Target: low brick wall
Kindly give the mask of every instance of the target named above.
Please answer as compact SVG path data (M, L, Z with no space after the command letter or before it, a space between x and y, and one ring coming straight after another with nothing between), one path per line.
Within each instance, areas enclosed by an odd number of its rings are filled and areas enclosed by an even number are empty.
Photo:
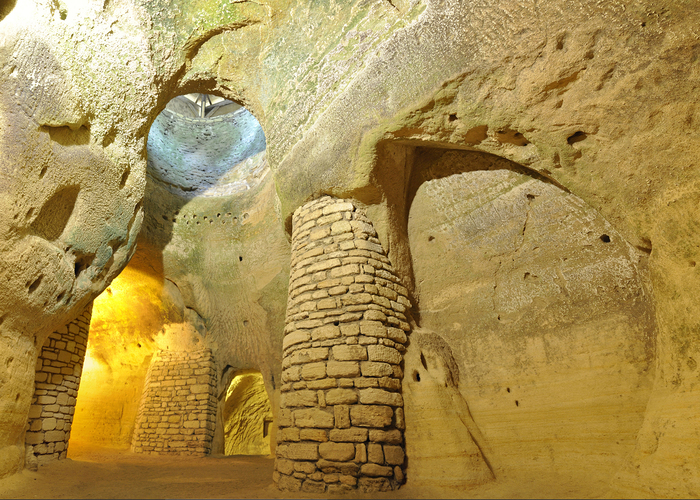
M158 351L153 357L147 375L132 442L132 451L138 453L169 454L203 456L209 453L214 432L217 406L216 391L216 373L212 353L209 349L191 352Z
M35 384L35 391L29 414L29 430L26 434L25 443L29 448L29 455L33 453L40 462L66 457L71 428L86 349L92 309L92 302L78 317L60 329L49 335L37 360Z
M357 488L364 491L384 491L398 488L404 480L403 403L401 392L403 354L409 328L404 312L410 305L406 291L396 276L371 223L351 202L326 196L307 204L296 211L293 218L292 264L284 341L281 405L274 479L281 490L337 493L350 492Z

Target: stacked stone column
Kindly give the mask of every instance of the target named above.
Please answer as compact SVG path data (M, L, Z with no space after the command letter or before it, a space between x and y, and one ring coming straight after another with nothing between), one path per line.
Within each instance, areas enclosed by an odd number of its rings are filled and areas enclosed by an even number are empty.
M132 451L139 453L203 456L210 453L215 424L217 406L218 402L215 394L217 377L211 349L190 352L158 351L154 356L149 367L132 440Z
M29 428L24 441L29 448L29 455L35 455L39 463L66 457L71 428L87 345L92 308L91 302L78 317L60 329L50 334L43 347L37 361L35 383L35 391L29 414Z
M403 400L401 395L402 365L409 326L404 313L410 305L406 290L400 283L370 221L352 202L326 196L300 207L293 216L291 272L283 352L282 392L274 479L281 490L337 493L359 489L363 491L384 491L397 489L404 480Z

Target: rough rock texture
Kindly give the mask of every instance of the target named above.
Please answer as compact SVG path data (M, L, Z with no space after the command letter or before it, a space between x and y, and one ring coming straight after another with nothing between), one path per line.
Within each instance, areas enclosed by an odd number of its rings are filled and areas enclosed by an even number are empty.
M499 480L510 475L509 457L537 457L566 481L589 469L593 479L574 483L579 496L699 496L700 490L698 351L700 276L698 89L698 5L670 0L609 1L427 0L208 2L37 0L0 7L0 283L0 422L0 477L21 470L38 353L47 336L78 315L118 274L133 255L145 212L149 213L139 245L155 276L173 278L188 314L176 331L197 332L216 355L218 376L226 369L260 369L275 413L278 406L292 213L309 201L328 194L363 206L400 280L415 299L414 320L434 342L413 356L409 345L405 360L440 386L451 358L436 346L446 340L460 378L434 398L415 387L416 408L466 415L467 409L491 450L480 449ZM179 196L146 174L146 139L150 125L172 97L189 92L215 93L245 105L260 122L265 133L269 171L256 188L216 200ZM464 192L469 179L425 177L424 188L414 184L429 148L438 156L459 154L445 150L488 153L518 165L499 169L530 177L527 182L510 174L477 183L477 195ZM551 448L533 452L533 428L548 429ZM582 408L575 428L563 426L558 408ZM441 197L450 195L469 205L444 214ZM435 216L445 224L435 235L422 217ZM502 198L478 198L503 180ZM462 440L464 458L480 463L468 440ZM528 214L548 224L530 233ZM531 464L520 471L531 478L542 471ZM438 252L425 254L420 242L434 243ZM518 421L517 432L497 426ZM469 303L445 300L454 293Z
M137 453L168 454L203 456L210 452L214 432L217 403L215 395L216 377L211 350L187 351L173 351L158 351L152 359L146 379L133 437L132 450Z
M366 492L394 490L403 482L405 455L403 444L404 417L401 390L403 354L410 326L404 313L410 305L405 287L400 284L369 220L351 201L325 196L306 204L294 212L292 240L292 263L284 342L284 350L275 481L282 490L317 492L347 492L356 487Z
M71 433L71 428L88 339L92 305L90 303L81 315L48 337L37 361L34 396L29 414L29 427L25 441L28 448L27 457L33 454L38 463L57 458L65 458Z
M222 418L224 423L225 443L225 455L270 455L270 428L273 421L273 415L261 372L238 372L233 378L229 387L226 392Z

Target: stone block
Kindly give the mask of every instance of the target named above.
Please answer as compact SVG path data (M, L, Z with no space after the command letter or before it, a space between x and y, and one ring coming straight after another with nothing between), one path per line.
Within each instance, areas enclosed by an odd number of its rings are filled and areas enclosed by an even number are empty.
M287 444L281 444L277 446L277 456L291 460L318 460L318 444L314 443L291 443Z
M65 440L66 433L64 431L52 430L54 431L49 431L44 434L44 441L48 442L52 442L63 441Z
M396 408L395 410L394 423L397 429L404 430L405 428L404 412L403 408Z
M368 377L380 377L389 376L393 375L393 366L387 363L378 362L370 361L365 361L361 363L360 367L363 376Z
M331 441L338 442L363 442L367 440L368 436L368 429L364 428L352 427L353 428L341 429L331 429L329 435Z
M278 457L276 460L275 465L276 470L280 472L281 474L290 475L294 472L294 464L296 463L290 460L284 459Z
M70 363L71 361L72 355L70 352L64 351L60 351L57 357L58 361L65 363Z
M326 377L326 362L317 362L303 365L301 371L301 375L304 380L316 380L321 379Z
M377 464L384 464L384 454L382 449L382 445L374 443L369 443L367 446L367 453L368 461Z
M324 442L319 445L318 451L322 458L332 461L348 461L355 457L355 447L353 443L339 442Z
M291 365L305 364L324 360L328 358L329 351L327 347L319 347L317 348L303 349L296 351L288 358Z
M365 347L356 345L337 345L332 348L333 356L336 361L363 361L368 359L367 349Z
M35 419L40 418L42 411L42 406L38 405L32 405L30 408L28 418L31 419Z
M369 345L366 349L370 361L384 362L395 365L399 365L402 360L402 356L396 349L382 345Z
M301 380L301 365L295 365L285 369L282 373L282 382L285 383Z
M353 204L349 202L336 202L328 205L324 207L322 211L323 215L329 215L338 212L344 211L348 212L352 212L356 209Z
M401 394L393 392L389 392L382 389L367 388L360 390L360 398L359 400L361 404L399 406L403 406L403 400Z
M309 428L301 429L299 437L303 441L309 441L324 442L328 441L328 434L326 430L322 429Z
M349 428L351 424L349 414L349 407L344 405L335 405L334 408L335 423L335 427L339 429Z
M294 463L294 470L297 472L301 472L305 474L312 474L318 470L313 462L299 461Z
M290 475L281 474L277 484L278 488L283 491L300 491L302 483L299 479L295 478Z
M44 432L27 432L25 435L25 443L29 445L38 445L44 442ZM35 450L36 452L36 447Z
M379 443L396 444L401 444L403 441L403 437L402 433L398 430L394 429L390 430L382 430L374 429L370 430L369 437L370 441Z
M328 324L321 327L315 329L311 332L311 336L312 340L316 341L321 340L327 340L337 338L341 336L340 328L332 324Z
M284 336L283 343L283 349L287 349L290 346L309 341L311 337L310 332L306 330L296 330Z
M374 378L359 378L355 379L355 387L360 388L367 388L371 387L374 388L378 387L378 379Z
M327 428L334 428L334 415L327 411L315 408L299 410L294 411L293 415L295 424L298 427Z
M385 462L389 465L403 465L405 458L404 450L401 446L391 445L384 445L383 449Z
M323 479L324 482L328 484L338 483L339 481L339 474L335 473L331 473L333 474L324 474Z
M389 481L386 477L359 477L357 488L361 491L365 493L369 493L391 491L391 485Z
M349 475L338 474L338 480L341 484L353 487L357 484L357 478L353 476Z
M358 397L357 392L353 389L346 389L338 388L336 389L332 389L327 391L325 397L326 404L331 405L340 405L353 404L358 401Z
M350 407L350 412L351 422L353 426L382 428L392 424L393 412L392 408L388 406L370 405L358 405Z
M55 404L56 402L56 398L57 397L53 396L43 395L45 396L39 396L37 399L37 403L41 405L48 405Z
M57 428L57 422L56 418L45 418L47 419L43 419L41 428L45 431L51 431Z
M353 293L342 296L341 300L344 306L360 305L364 305L372 303L372 295L368 293ZM350 267L358 267L358 264L349 264L340 269ZM338 269L334 269L333 271L338 271ZM359 273L359 267L357 274Z
M324 482L320 481L316 481L309 479L303 481L301 489L302 491L312 493L321 493L325 492L326 486Z
M300 390L293 392L289 392L281 394L281 405L287 407L312 406L316 406L317 402L317 392L312 390Z
M340 378L345 378L356 377L360 375L360 365L355 361L329 361L326 368L327 373L329 377ZM336 347L353 347L351 346L333 346Z
M366 463L361 466L360 471L362 475L373 477L389 477L393 476L393 468L388 466L384 466L374 463Z
M318 468L324 473L338 473L348 475L357 475L359 471L359 465L353 462L341 462L329 461L325 459L320 459L316 464Z
M314 389L318 390L334 388L338 386L335 378L324 378L319 380L307 381L307 389Z
M399 379L391 377L382 377L377 379L378 385L380 388L386 389L393 392L397 392L401 390L401 382Z

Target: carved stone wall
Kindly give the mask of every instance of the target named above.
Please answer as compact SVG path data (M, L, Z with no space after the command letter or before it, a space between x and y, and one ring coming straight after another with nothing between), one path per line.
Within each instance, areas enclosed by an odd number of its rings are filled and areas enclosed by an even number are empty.
M365 491L397 489L404 480L403 402L401 391L403 353L409 327L404 313L410 305L406 291L396 276L371 223L352 202L324 196L299 208L293 216L292 263L284 342L281 407L279 418L278 444L274 479L280 489L336 493L358 488Z
M169 454L203 456L211 452L211 443L215 427L217 403L215 394L216 386L216 373L211 350L206 349L192 352L158 351L152 359L146 379L132 442L132 451L138 453Z
M86 349L92 309L91 302L78 317L61 328L49 335L37 360L35 384L35 390L29 414L29 428L25 440L27 446L33 448L28 450L27 456L35 455L39 462L66 457L71 428Z

